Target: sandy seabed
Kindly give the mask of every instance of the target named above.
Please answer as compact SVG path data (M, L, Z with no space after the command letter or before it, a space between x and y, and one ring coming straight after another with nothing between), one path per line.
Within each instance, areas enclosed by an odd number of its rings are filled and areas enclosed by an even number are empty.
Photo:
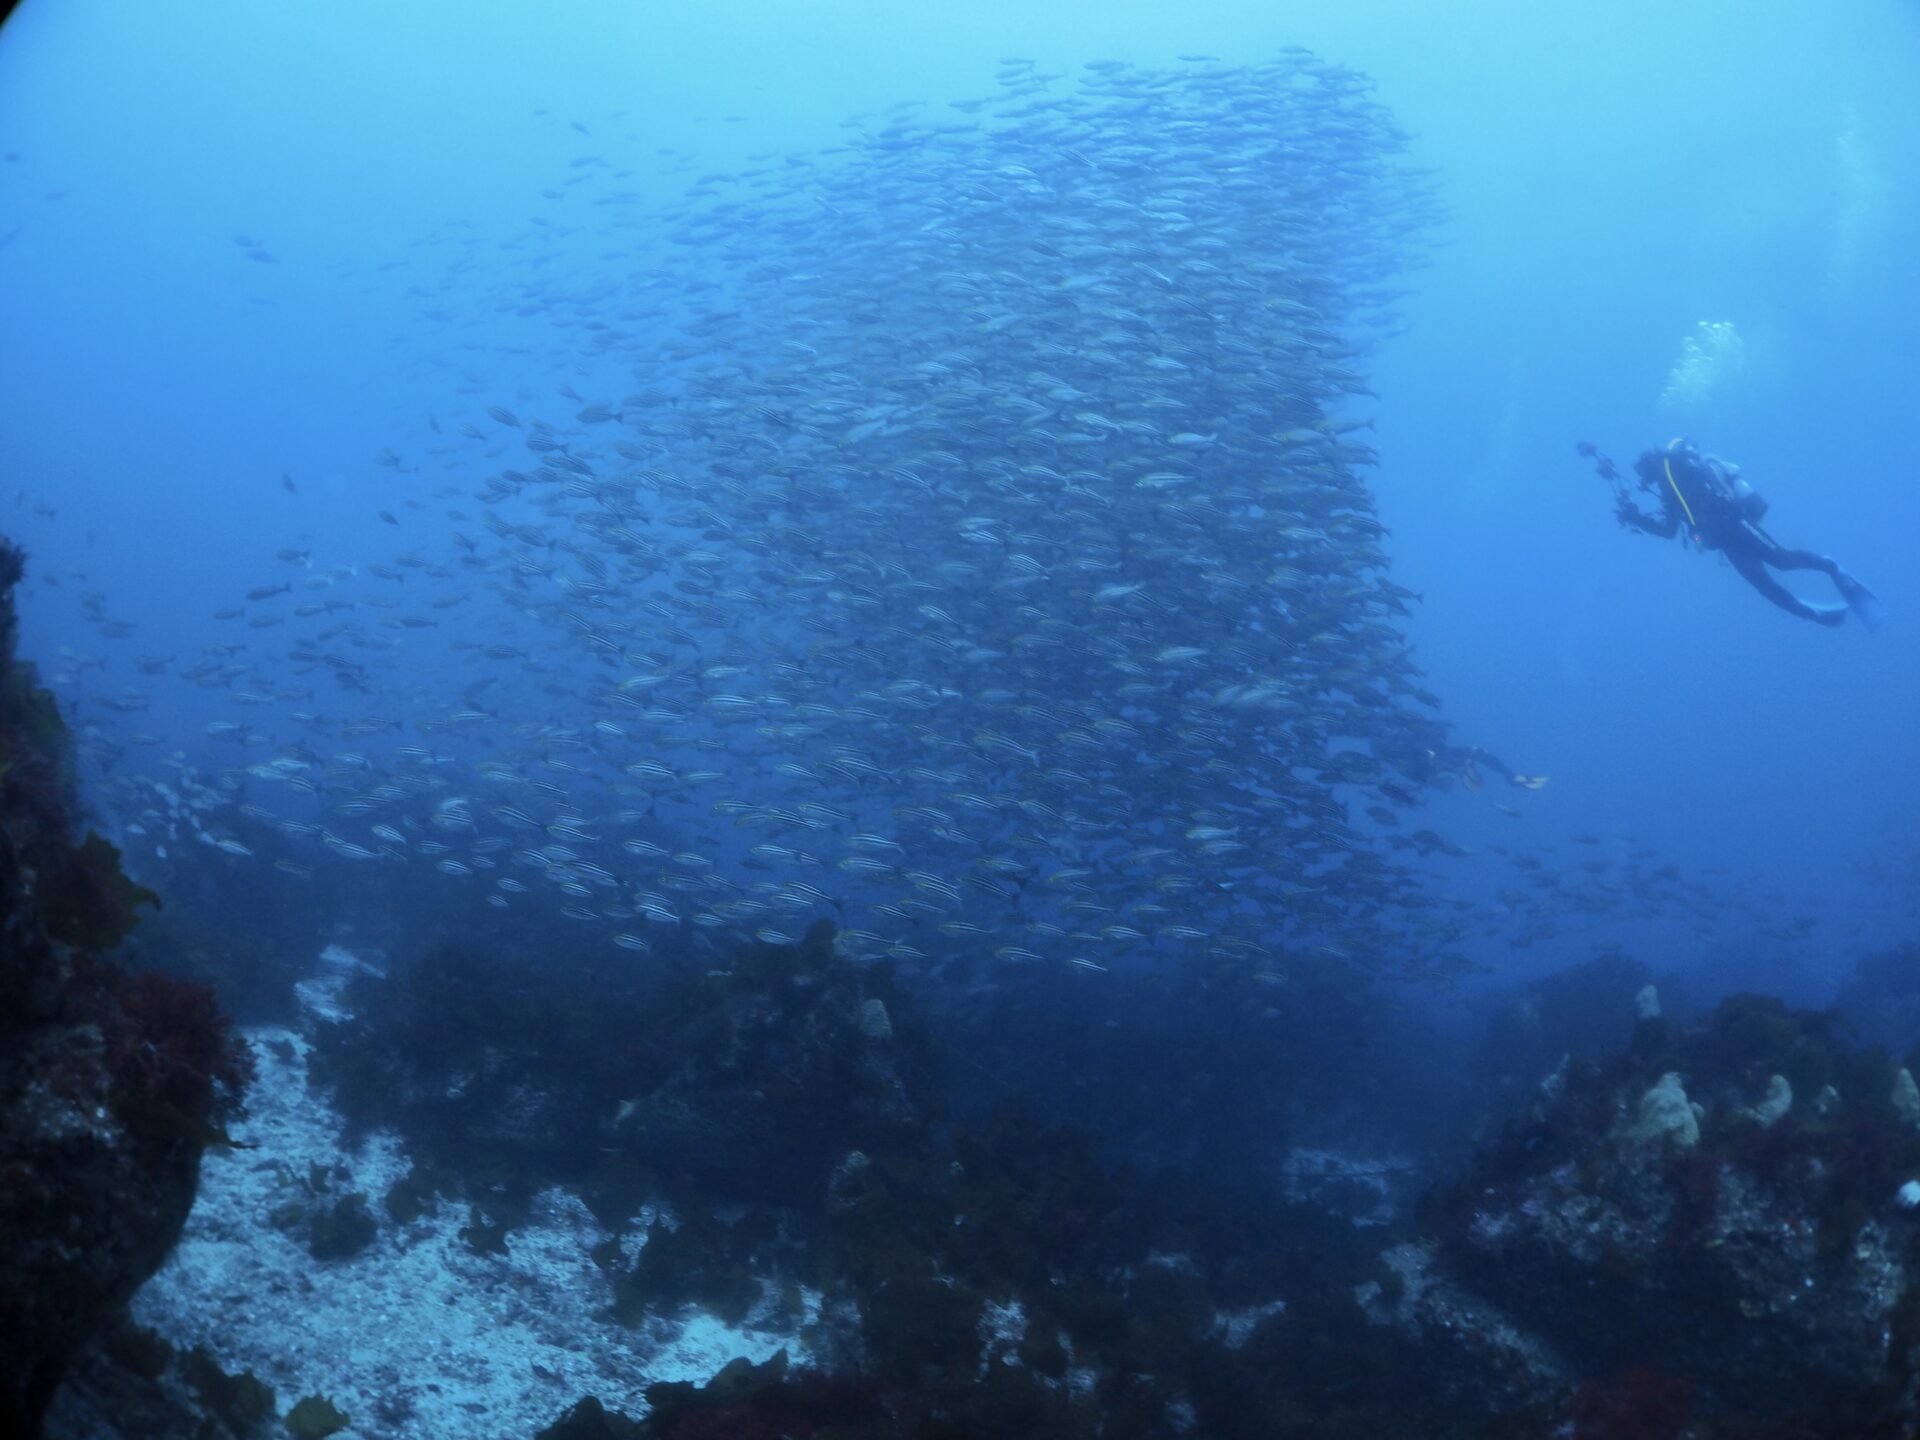
M506 1255L475 1253L458 1235L470 1216L466 1203L441 1201L433 1212L404 1225L387 1217L381 1199L411 1164L395 1136L376 1132L352 1152L341 1147L341 1118L307 1085L308 1044L296 1028L254 1027L243 1032L258 1059L258 1078L231 1133L243 1147L206 1153L199 1196L178 1249L132 1302L132 1317L182 1349L203 1344L228 1373L250 1371L274 1387L282 1413L307 1394L324 1394L354 1422L342 1435L399 1440L527 1440L587 1393L630 1415L645 1413L644 1388L673 1379L704 1382L735 1356L762 1362L783 1347L801 1350L791 1329L733 1328L691 1309L626 1327L604 1317L613 1298L611 1279L588 1254L609 1236L576 1195L555 1187L537 1195L527 1222L509 1233ZM269 1216L291 1200L328 1205L361 1191L380 1224L376 1239L353 1258L322 1263L308 1254L302 1225L292 1235L274 1227ZM317 1017L336 1018L336 980L329 976L301 986L302 1003ZM627 1233L628 1255L641 1243L651 1214L641 1214ZM317 1198L308 1184L315 1171L329 1173Z

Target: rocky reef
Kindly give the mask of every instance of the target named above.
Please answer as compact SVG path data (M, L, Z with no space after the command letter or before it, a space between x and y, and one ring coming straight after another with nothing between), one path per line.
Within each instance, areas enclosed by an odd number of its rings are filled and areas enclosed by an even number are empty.
M760 1284L803 1284L823 1296L799 1365L737 1366L707 1387L654 1387L644 1420L574 1411L550 1433L683 1437L730 1434L1336 1437L1403 1433L1491 1440L1559 1434L1589 1440L1776 1440L1811 1435L1911 1436L1920 1407L1920 1089L1907 1062L1854 1042L1837 1017L1739 995L1687 1027L1662 1020L1649 990L1627 1048L1601 1059L1564 1061L1499 1138L1391 1231L1358 1228L1311 1206L1283 1204L1270 1184L1174 1170L1146 1173L1106 1160L1091 1136L1036 1125L1015 1111L847 1153L822 1189L724 1225L702 1219L658 1228L627 1280L637 1294L712 1307L741 1306Z
M1392 1278L1366 1300L1377 1320L1461 1353L1460 1375L1498 1376L1503 1397L1567 1404L1579 1436L1913 1434L1920 1327L1920 1096L1910 1068L1878 1048L1856 1046L1835 1015L1792 1011L1777 999L1731 997L1699 1024L1683 1028L1647 1013L1627 1050L1599 1062L1567 1061L1544 1080L1531 1106L1455 1182L1427 1198L1418 1235L1385 1254Z
M969 1057L889 969L845 955L824 923L799 942L672 956L629 986L541 955L467 954L430 946L382 973L360 968L302 1037L262 1046L263 1098L304 1096L386 1158L351 1184L321 1165L285 1175L221 1224L271 1226L307 1283L370 1286L369 1273L438 1252L495 1303L538 1264L571 1301L564 1338L603 1359L560 1376L537 1350L514 1371L545 1406L523 1432L565 1437L935 1440L974 1435L1315 1440L1411 1433L1438 1440L1776 1440L1841 1433L1876 1440L1915 1433L1920 1352L1920 1058L1860 1044L1839 1018L1745 995L1688 1024L1661 1018L1651 986L1636 999L1620 979L1624 1044L1552 1064L1500 1134L1399 1218L1290 1194L1275 1168L1149 1164L1112 1134L1037 1120L1014 1089L997 1109L952 1104ZM165 1362L180 1424L202 1412L236 1435L273 1408L212 1328ZM418 1378L273 1374L280 1395L312 1387L412 1438L437 1398ZM655 1380L700 1316L743 1345ZM92 1384L120 1375L152 1345L124 1335L88 1354ZM576 1218L555 1224L562 1191Z
M75 1351L157 1268L176 1241L193 1202L201 1153L246 1082L250 1060L208 990L155 974L129 976L106 959L154 897L125 878L112 845L78 828L68 736L51 695L40 686L33 666L16 658L14 592L26 565L19 549L0 539L0 991L8 998L0 1010L0 1434L34 1436Z

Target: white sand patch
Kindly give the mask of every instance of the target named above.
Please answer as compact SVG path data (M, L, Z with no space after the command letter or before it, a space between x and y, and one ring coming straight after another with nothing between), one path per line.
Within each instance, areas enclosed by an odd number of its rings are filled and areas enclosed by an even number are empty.
M179 1248L133 1303L133 1317L183 1348L203 1343L229 1372L252 1371L275 1388L283 1412L305 1394L324 1393L353 1419L352 1435L398 1440L438 1440L444 1436L525 1440L586 1393L634 1416L644 1412L643 1388L665 1379L704 1382L736 1355L762 1362L783 1346L799 1354L794 1334L724 1326L704 1315L662 1316L632 1330L601 1318L612 1299L611 1279L590 1260L588 1249L608 1237L575 1195L555 1188L539 1193L527 1224L510 1232L507 1255L476 1255L457 1235L469 1217L466 1203L441 1201L436 1212L402 1227L385 1214L382 1197L410 1166L395 1136L375 1135L354 1155L339 1148L340 1118L306 1088L307 1045L295 1031L261 1026L246 1033L260 1065L245 1117L231 1128L235 1139L253 1148L209 1152L203 1163L200 1195ZM353 1191L364 1192L381 1229L371 1245L351 1259L319 1263L306 1250L305 1226L284 1234L267 1217L291 1200L326 1206ZM306 1185L314 1167L346 1169L316 1198ZM332 996L307 997L324 1013Z

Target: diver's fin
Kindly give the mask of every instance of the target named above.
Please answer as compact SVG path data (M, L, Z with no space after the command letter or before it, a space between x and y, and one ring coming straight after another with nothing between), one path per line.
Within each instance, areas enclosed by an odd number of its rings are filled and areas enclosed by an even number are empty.
M1889 619L1886 607L1870 590L1846 572L1840 571L1834 577L1837 586L1851 611L1870 632L1876 631Z

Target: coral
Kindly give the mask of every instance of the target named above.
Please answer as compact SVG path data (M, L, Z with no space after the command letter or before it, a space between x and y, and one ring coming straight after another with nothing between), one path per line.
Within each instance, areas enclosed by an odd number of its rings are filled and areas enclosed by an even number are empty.
M1746 1112L1763 1128L1771 1126L1791 1111L1794 1099L1792 1088L1786 1077L1776 1074L1770 1077L1766 1095Z
M1667 1072L1640 1097L1635 1121L1624 1132L1626 1138L1639 1144L1653 1144L1665 1141L1684 1149L1697 1145L1700 1138L1699 1126L1678 1072Z
M1894 1087L1890 1094L1890 1103L1898 1119L1904 1124L1920 1127L1920 1088L1909 1069L1903 1066L1897 1072Z
M202 1122L230 1115L254 1074L253 1058L208 988L151 971L130 977L115 993L115 1010L107 1029L106 1061L115 1085L116 1099L124 1106L164 1105Z

